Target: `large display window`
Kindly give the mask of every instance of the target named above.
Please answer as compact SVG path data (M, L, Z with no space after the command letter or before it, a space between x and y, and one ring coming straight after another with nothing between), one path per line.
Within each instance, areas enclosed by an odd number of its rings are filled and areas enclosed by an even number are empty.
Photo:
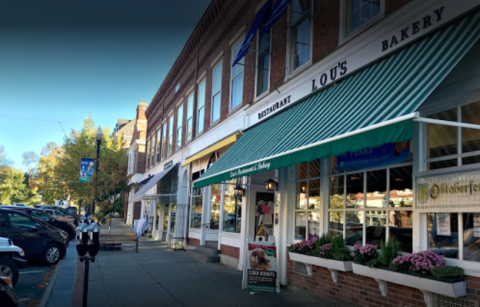
M320 160L316 160L309 163L305 162L297 166L296 200L295 209L295 229L294 240L311 239L318 236L320 232L321 207L320 194Z
M193 189L192 194L191 200L190 221L190 228L196 229L200 229L201 227L202 221L203 199L203 188L199 189Z
M241 196L236 197L234 191L236 180L234 180L224 185L225 187L224 195L223 218L223 225L222 232L241 233L241 222L242 200Z
M346 239L347 245L364 244L379 244L383 241L394 238L399 241L401 250L405 252L412 252L412 238L413 216L412 212L413 196L412 166L410 162L379 168L348 171L337 171L337 157L330 157L328 220L328 227L330 234L341 235Z

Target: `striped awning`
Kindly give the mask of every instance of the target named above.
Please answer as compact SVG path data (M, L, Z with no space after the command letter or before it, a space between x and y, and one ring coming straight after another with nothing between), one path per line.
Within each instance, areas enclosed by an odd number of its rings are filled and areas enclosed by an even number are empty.
M248 129L244 133L217 162L194 183L197 188L256 173L302 163L368 147L377 147L388 142L398 142L412 139L413 131L412 119L416 110L456 65L477 40L480 34L479 12L468 16L353 74L342 81L296 103L268 119Z

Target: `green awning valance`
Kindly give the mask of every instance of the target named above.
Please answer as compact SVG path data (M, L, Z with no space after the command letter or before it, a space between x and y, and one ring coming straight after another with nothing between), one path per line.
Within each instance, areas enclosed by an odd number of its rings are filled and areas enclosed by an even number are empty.
M376 147L388 142L398 142L412 139L414 112L455 66L477 40L480 34L479 12L466 17L407 47L353 74L339 83L301 101L255 126L248 129L243 134L220 159L211 166L194 184L197 188L244 176L340 154L350 151L356 151L366 147Z

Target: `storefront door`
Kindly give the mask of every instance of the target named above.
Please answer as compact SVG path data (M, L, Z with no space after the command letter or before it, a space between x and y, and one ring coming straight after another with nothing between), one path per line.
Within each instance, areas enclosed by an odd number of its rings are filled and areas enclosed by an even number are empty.
M255 236L264 236L266 240L274 234L273 222L274 204L274 192L267 192L263 186L259 186L254 188L251 194L251 206L254 210L253 215L254 216L250 215L252 224L250 226L251 230L248 232Z

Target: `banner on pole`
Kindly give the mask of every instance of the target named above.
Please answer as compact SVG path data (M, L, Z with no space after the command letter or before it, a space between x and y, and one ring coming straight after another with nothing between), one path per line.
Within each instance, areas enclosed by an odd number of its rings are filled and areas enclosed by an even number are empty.
M81 158L79 183L80 182L92 182L93 175L94 169L94 159L86 158Z

